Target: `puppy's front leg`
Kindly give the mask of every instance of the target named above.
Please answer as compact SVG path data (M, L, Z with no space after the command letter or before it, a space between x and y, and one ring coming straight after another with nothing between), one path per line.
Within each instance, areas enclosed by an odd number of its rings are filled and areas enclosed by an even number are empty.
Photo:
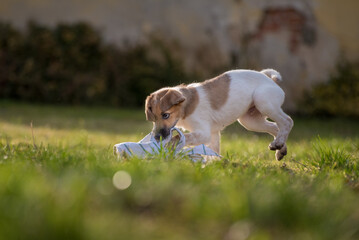
M210 131L207 132L207 133L203 131L195 131L195 132L183 134L185 135L186 143L186 145L194 145L207 144L210 142L211 138Z
M202 132L194 132L192 133L186 133L184 134L186 143L186 145L194 146L196 145L205 144L209 143L211 139L210 135L208 135ZM169 148L174 148L178 143L180 139L180 138L178 135L174 137L167 143L166 147Z

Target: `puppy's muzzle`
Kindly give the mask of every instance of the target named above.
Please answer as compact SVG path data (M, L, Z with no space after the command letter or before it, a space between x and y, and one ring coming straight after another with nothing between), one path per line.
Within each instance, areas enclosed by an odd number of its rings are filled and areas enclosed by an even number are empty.
M166 139L170 134L170 129L163 128L161 129L160 129L158 133L155 134L155 138L158 142L162 136L162 139Z

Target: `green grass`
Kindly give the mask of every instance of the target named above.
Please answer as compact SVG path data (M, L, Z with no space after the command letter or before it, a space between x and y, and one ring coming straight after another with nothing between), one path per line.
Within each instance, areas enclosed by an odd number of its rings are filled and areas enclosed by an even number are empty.
M237 124L229 126L224 132L222 138L222 160L205 165L185 159L173 159L160 156L154 159L132 159L128 161L119 161L113 156L112 145L125 141L138 141L151 130L151 124L144 121L144 111L96 108L45 106L0 102L0 239L226 239L359 239L359 125L357 120L343 119L314 119L294 118L295 125L288 142L288 156L281 162L275 161L274 152L266 149L272 138L267 135L248 132ZM117 179L121 183L128 174L131 178L130 186L122 191L114 187L113 178L117 171L127 172ZM30 125L33 121L33 139Z

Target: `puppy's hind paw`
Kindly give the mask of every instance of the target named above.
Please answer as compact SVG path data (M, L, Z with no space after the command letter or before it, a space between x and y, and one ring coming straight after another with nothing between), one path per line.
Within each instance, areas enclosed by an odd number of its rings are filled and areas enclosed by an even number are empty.
M285 155L286 157L287 153L287 148L288 147L284 146L279 150L276 150L276 154L275 155L277 160L279 161L283 159Z
M284 143L279 143L275 141L274 141L270 143L268 147L269 149L275 151L273 150L278 150L282 149L285 145Z

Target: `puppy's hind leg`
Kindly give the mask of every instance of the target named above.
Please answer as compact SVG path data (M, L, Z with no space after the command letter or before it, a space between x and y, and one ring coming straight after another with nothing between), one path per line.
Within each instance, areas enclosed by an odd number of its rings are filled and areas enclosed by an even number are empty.
M276 155L277 160L280 160L287 154L286 141L291 130L293 126L293 120L286 114L285 114L281 108L281 106L284 101L284 94L283 90L278 87L266 86L256 90L254 94L254 103L256 107L261 114L270 118L275 121L277 125L279 130L276 135L274 141L268 146L272 150L277 150Z
M247 113L242 116L238 119L239 123L248 130L258 132L265 132L270 134L274 137L276 137L278 130L277 124L266 120L266 117L261 114L256 108L257 107L253 107L249 109Z
M289 134L293 126L293 120L286 114L285 114L281 108L280 108L275 111L268 113L268 117L269 117L274 120L277 124L279 129L278 133L275 139L269 146L270 150L279 150L285 147L286 142Z
M248 130L258 132L265 132L271 134L274 138L276 137L279 130L276 123L272 122L266 120L266 116L264 116L254 107L252 107L246 114L242 116L238 119L239 123L243 126ZM276 158L277 160L281 160L287 153L287 148L285 143L281 149L276 151Z

